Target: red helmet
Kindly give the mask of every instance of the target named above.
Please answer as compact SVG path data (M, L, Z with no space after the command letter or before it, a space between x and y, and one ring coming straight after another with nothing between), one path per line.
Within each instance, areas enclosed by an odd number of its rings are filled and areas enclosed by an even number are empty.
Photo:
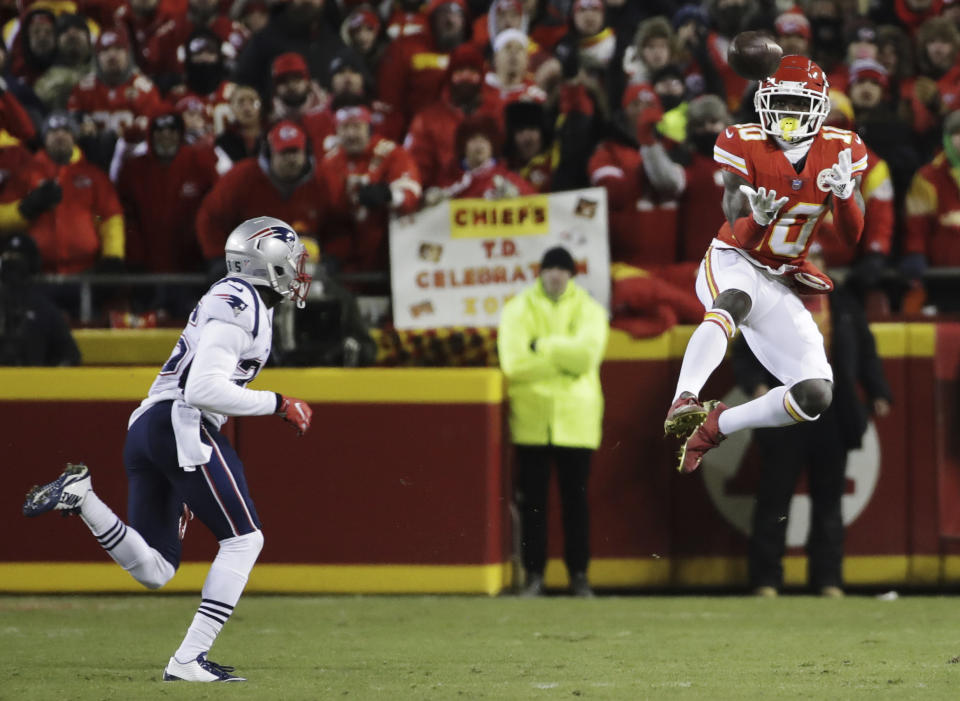
M818 132L830 110L830 101L828 95L829 84L823 70L813 61L803 56L790 55L783 57L775 73L762 81L754 97L754 105L760 117L761 126L764 133L792 142L812 137Z

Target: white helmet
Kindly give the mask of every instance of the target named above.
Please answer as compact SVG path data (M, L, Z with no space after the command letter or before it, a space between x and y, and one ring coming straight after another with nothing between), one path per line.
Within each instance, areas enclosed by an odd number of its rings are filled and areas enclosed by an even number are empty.
M245 221L233 230L226 241L225 255L228 274L239 276L255 284L265 284L287 299L294 299L298 307L303 309L312 278L305 270L307 252L295 231L283 221L272 217L258 217Z

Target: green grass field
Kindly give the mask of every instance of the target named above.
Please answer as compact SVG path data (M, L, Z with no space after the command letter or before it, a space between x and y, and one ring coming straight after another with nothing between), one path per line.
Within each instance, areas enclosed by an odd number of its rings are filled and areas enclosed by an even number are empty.
M919 596L884 602L869 596L832 600L787 596L775 600L729 597L602 596L590 601L555 596L531 601L514 598L345 596L245 597L209 657L234 666L251 681L232 685L163 684L157 680L168 657L176 648L198 602L197 596L0 596L0 699L335 699L707 699L960 699L960 633L956 598Z

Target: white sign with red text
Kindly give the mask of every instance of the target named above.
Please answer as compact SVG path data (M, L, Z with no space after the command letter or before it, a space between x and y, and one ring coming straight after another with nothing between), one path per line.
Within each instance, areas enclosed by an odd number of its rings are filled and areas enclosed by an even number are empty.
M469 199L450 200L407 217L393 218L390 223L390 254L394 326L400 330L454 326L496 327L504 302L536 280L543 252L558 245L570 251L578 267L577 282L608 310L610 305L610 286L606 191L600 187L580 190L499 200Z

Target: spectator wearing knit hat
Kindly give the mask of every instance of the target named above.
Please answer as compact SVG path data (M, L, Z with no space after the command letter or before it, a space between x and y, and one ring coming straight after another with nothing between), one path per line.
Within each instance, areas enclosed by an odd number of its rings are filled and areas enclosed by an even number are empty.
M379 98L386 108L384 134L393 141L402 141L415 114L440 97L444 85L451 52L464 42L468 23L466 0L430 0L426 10L430 29L423 33L399 38L389 45L380 63L377 79Z
M68 109L90 113L101 131L108 130L118 134L133 125L138 118L145 118L161 105L161 99L157 90L149 78L139 73L132 61L129 38L125 30L118 28L101 32L97 41L94 71L88 74L75 86L68 100Z
M342 107L336 112L337 146L327 153L319 167L317 178L329 195L330 215L323 228L322 247L326 261L347 272L387 272L389 268L388 243L388 222L391 214L410 214L418 208L421 196L421 184L415 161L404 148L373 132L371 111L363 106Z
M275 57L288 52L298 53L305 59L310 75L321 84L326 84L329 77L327 73L332 57L344 45L339 35L325 20L323 14L323 0L289 0L275 8L266 27L252 36L241 51L234 76L236 81L256 87L266 101L270 95L271 68Z
M55 23L55 16L51 10L42 6L33 6L25 11L17 23L18 31L10 46L10 71L30 86L54 63L57 47Z
M632 43L626 50L623 60L624 71L628 83L648 83L653 72L667 65L676 57L676 38L672 25L666 17L658 16L644 20L638 27ZM611 92L610 98L622 97L622 89L615 94Z
M451 53L441 97L414 116L404 145L415 161L424 187L437 185L443 174L456 167L455 135L458 126L468 116L474 114L486 114L498 120L502 118L503 104L497 93L482 90L484 62L483 56L473 45L463 44Z
M198 212L196 223L197 234L203 257L208 263L208 271L212 274L223 269L223 248L229 233L240 223L256 216L273 216L288 222L301 235L317 237L326 216L327 190L317 178L313 160L308 147L307 135L299 125L289 121L281 121L273 126L267 134L266 145L259 157L240 161L220 179L204 199Z
M854 61L867 60L876 61L879 53L879 45L877 28L869 19L859 18L849 24L845 35L846 49L846 60L828 74L828 81L831 88L846 91L847 83L849 76L849 67Z
M340 35L346 45L362 58L366 71L372 76L376 74L380 60L389 42L385 37L383 30L383 24L379 16L370 4L363 3L353 7L346 16L341 25Z
M165 28L158 35L153 49L158 53L157 69L159 74L175 75L183 72L185 61L189 53L189 42L191 37L201 30L215 37L218 41L218 54L222 56L226 70L232 70L235 66L237 58L250 36L250 31L242 24L221 13L219 0L188 0L186 16L179 19L172 29Z
M774 29L777 43L783 51L783 55L793 55L810 56L810 45L812 34L809 20L801 12L791 11L779 15L774 22Z
M177 77L177 84L168 92L167 102L177 105L185 98L192 98L203 105L203 114L206 124L206 129L212 136L221 133L226 126L230 114L229 101L234 84L229 81L223 48L224 44L216 34L207 28L201 27L189 34L182 48L183 58L183 74Z
M517 101L545 102L547 96L535 83L529 73L529 55L528 51L529 39L521 30L507 29L500 32L493 42L492 71L488 72L484 79L484 92L493 94L505 104Z
M65 110L71 92L84 76L94 68L93 63L92 41L88 24L85 18L76 14L64 13L59 15L56 22L57 42L56 62L34 82L34 92L48 110Z
M422 11L427 0L394 0L390 13L385 23L385 34L391 42L399 38L423 33L429 31L429 24L426 14Z

